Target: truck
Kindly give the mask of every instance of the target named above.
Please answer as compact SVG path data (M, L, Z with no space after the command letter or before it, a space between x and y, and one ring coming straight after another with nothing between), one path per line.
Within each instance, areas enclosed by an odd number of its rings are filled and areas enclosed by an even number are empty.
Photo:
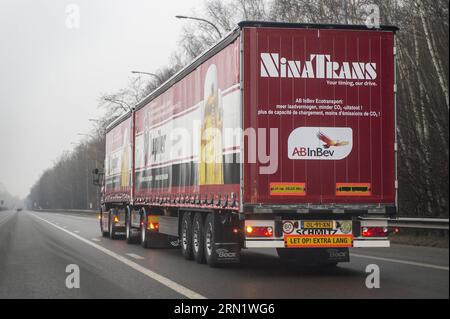
M390 247L389 231L386 219L376 217L396 217L398 206L396 112L396 26L380 26L309 24L243 21L223 38L107 127L105 161L101 195L100 230L104 237L126 238L127 243L139 243L146 248L179 248L182 256L213 267L224 264L239 263L243 249L258 248L276 249L282 260L293 260L308 265L331 266L350 261L350 248Z

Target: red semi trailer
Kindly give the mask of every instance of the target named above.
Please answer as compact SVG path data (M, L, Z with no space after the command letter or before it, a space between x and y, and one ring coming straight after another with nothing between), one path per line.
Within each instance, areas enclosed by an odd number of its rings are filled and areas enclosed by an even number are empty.
M180 246L184 257L213 265L239 262L241 248L276 248L281 258L292 258L310 264L335 264L349 261L349 247L389 247L387 223L368 219L373 216L395 216L397 209L396 145L396 118L395 27L384 26L376 29L351 25L327 25L254 22L245 21L239 24L236 29L149 95L132 110L111 124L107 129L105 171L100 225L103 235L114 238L123 231L128 243L139 242L146 248Z

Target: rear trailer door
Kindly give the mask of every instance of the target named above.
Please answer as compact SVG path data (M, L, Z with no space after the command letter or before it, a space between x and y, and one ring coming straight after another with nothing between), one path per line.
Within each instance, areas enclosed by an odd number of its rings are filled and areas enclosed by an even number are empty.
M246 134L244 174L244 204L251 206L261 205L312 204L378 204L395 205L395 172L394 33L385 31L251 27L245 27L244 32L244 124ZM257 134L256 148L247 137L252 130ZM257 161L251 160L252 154L257 154Z

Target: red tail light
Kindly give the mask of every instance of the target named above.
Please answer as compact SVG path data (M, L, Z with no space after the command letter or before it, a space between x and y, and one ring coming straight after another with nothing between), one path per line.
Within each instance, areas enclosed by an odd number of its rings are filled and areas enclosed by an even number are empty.
M271 227L247 226L246 229L246 233L247 237L273 237L273 228Z
M362 236L365 237L387 237L388 235L388 228L386 227L362 227Z
M148 229L153 230L158 230L159 228L159 224L157 223L149 222L148 225Z

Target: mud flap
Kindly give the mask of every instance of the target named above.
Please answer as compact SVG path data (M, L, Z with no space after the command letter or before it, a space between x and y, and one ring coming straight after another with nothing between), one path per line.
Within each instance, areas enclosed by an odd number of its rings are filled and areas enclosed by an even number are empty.
M278 254L281 259L289 261L294 261L303 265L309 265L332 264L337 263L350 262L350 254L348 248L327 248L325 249L277 249Z
M240 248L238 244L236 243L217 243L213 245L215 245L215 249L213 250L215 253L215 259L216 263L221 264L233 264L240 263Z
M240 263L240 255L241 247L239 243L239 236L232 231L238 221L237 216L233 216L230 214L213 214L214 226L214 249L213 250L216 263L221 264L231 264Z

